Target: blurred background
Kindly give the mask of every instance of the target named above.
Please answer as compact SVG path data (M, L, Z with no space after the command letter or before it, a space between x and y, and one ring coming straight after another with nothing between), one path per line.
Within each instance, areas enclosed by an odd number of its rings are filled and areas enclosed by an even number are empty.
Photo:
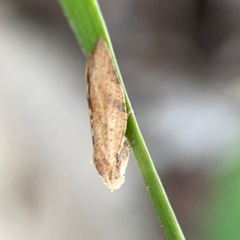
M150 240L164 239L163 233L149 198L136 164L132 156L126 174L126 181L120 190L110 194L92 165L92 146L84 80L85 60L74 36L56 0L0 0L0 218L0 240L7 240L121 240ZM186 238L191 240L240 239L239 225L240 221L240 60L240 2L236 0L191 0L176 1L154 0L99 0L100 5L107 24L126 87L146 142L170 200Z

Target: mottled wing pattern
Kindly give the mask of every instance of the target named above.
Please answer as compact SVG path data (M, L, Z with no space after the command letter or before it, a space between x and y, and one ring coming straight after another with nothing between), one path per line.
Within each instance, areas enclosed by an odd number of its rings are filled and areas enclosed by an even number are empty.
M125 145L125 135L127 120L127 116L123 91L118 79L112 60L110 53L106 45L101 38L97 43L94 51L90 56L88 62L86 74L88 87L87 91L88 93L89 108L93 142L94 147L94 151L93 155L94 163L99 173L103 178L106 185L112 190L120 187L124 180L120 170L119 159L122 159L120 152L122 152Z

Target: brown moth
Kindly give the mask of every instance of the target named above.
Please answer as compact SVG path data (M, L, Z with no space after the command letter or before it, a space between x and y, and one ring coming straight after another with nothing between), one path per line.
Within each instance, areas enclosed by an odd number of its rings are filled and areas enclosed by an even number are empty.
M128 162L130 151L130 146L125 136L128 114L127 116L124 94L115 69L111 55L103 39L100 38L96 44L95 49L89 57L86 69L87 89L92 136L93 146L94 150L93 155L93 161L99 174L111 192L116 189L120 188L124 181L124 175Z

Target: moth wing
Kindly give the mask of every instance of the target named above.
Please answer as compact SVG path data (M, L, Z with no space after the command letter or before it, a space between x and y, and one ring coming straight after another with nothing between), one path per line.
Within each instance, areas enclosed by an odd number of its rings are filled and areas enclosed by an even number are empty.
M124 94L116 73L111 56L107 47L103 40L100 38L93 53L89 58L86 73L87 77L88 89L88 94L90 113L92 133L94 145L94 152L93 156L95 161L99 159L103 160L110 164L115 162L124 141L124 137L126 129L127 117L125 103Z

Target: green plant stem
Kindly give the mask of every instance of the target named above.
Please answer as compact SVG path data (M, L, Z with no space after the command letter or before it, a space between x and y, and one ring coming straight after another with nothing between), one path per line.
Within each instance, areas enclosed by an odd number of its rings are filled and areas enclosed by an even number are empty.
M59 0L61 6L76 36L83 51L86 56L93 51L95 45L97 40L100 36L106 41L113 56L114 63L125 93L126 104L128 111L132 111L128 119L126 136L130 142L133 142L132 149L137 163L151 199L156 211L157 215L160 220L166 237L170 240L183 240L185 239L180 227L175 216L159 178L152 161L139 128L126 91L118 66L107 30L98 4L95 0Z

